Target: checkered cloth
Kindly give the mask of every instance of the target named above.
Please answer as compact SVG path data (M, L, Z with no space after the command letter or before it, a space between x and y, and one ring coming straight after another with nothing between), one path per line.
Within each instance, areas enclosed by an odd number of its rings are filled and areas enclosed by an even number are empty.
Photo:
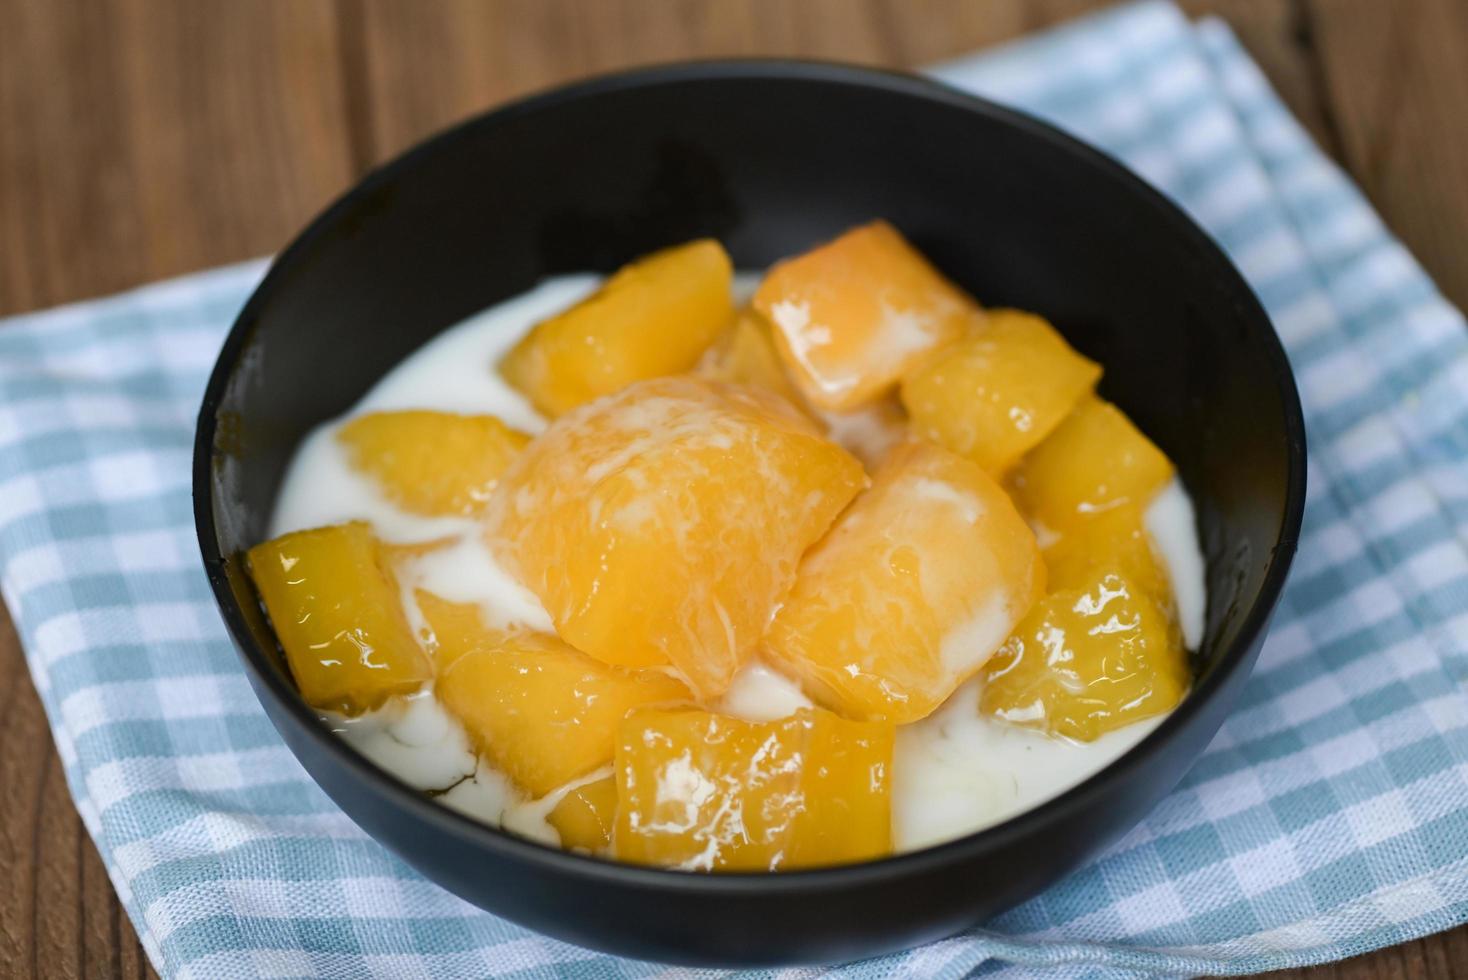
M1168 4L1127 7L935 72L948 81L1027 108L1110 150L1181 203L1223 243L1268 306L1297 371L1310 431L1310 495L1298 561L1258 667L1236 711L1182 785L1123 841L1041 896L961 938L835 971L849 976L1019 974L1049 967L1057 977L1246 972L1332 960L1443 929L1468 920L1468 599L1468 342L1464 323L1346 180L1312 146L1221 23L1189 24ZM0 330L0 574L80 812L152 960L165 976L639 976L685 972L601 956L537 936L471 907L427 882L364 835L308 780L259 709L216 613L195 550L189 494L192 425L206 374L231 319L263 271L259 263L189 277L109 299L14 319Z

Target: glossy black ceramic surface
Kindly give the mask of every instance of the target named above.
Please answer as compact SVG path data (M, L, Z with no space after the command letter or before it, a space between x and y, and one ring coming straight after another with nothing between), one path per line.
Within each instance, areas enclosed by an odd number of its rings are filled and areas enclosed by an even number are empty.
M514 104L442 134L376 171L322 215L281 255L234 325L210 382L199 420L194 492L201 551L221 609L261 703L306 769L359 825L434 881L492 912L577 944L642 958L720 965L842 961L950 935L1033 895L1136 823L1177 781L1215 733L1251 669L1295 547L1304 497L1304 434L1294 383L1268 317L1223 253L1176 208L1110 159L1030 118L913 77L813 63L745 62L673 66L594 80ZM1100 392L1117 403L1173 458L1198 507L1210 599L1197 685L1183 705L1131 753L1082 785L1013 821L940 847L863 865L785 874L704 875L619 865L535 845L451 813L375 768L330 734L297 696L236 556L261 539L288 458L310 428L346 410L389 368L444 328L557 272L611 269L643 252L703 235L719 237L740 267L758 269L875 216L885 217L982 303L1030 308L1048 316L1082 352L1106 365Z

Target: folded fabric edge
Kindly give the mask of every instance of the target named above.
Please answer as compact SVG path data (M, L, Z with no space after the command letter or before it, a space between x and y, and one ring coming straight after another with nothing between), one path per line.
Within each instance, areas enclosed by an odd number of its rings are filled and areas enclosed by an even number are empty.
M101 314L105 314L120 305L137 305L149 308L165 307L191 301L204 294L258 280L263 277L273 258L258 257L148 282L114 293L82 299L37 310L13 314L0 319L8 331L16 328L38 330L63 329L70 325L91 323Z

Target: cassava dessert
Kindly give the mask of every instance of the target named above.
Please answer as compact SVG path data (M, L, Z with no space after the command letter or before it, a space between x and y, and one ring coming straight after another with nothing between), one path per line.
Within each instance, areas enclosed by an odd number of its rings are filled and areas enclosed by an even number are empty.
M973 832L1058 794L1126 751L1186 696L1203 613L1202 574L1190 503L1167 458L1119 409L1095 394L1105 365L1076 351L1039 313L982 307L885 221L850 230L757 274L737 275L719 242L700 239L641 258L609 277L562 276L447 331L390 372L349 415L319 428L296 452L267 539L244 557L302 696L346 740L402 781L471 816L546 843L611 859L697 871L785 870L868 860Z

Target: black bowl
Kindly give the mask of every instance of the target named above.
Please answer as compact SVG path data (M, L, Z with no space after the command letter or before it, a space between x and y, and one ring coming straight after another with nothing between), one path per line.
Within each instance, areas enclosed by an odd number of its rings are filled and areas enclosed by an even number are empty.
M1173 205L1109 158L1028 117L918 78L816 63L739 62L663 67L580 83L491 112L434 138L373 173L322 215L281 255L232 328L208 387L198 424L194 491L198 533L209 578L250 680L273 723L310 774L361 827L441 886L496 914L573 943L645 959L721 965L844 961L951 935L1034 895L1139 821L1205 749L1251 670L1295 548L1304 498L1304 439L1300 408L1288 364L1265 312L1223 253ZM1209 607L1196 687L1182 705L1130 753L1081 785L1010 822L944 845L863 865L777 874L687 874L618 864L558 851L491 829L439 806L366 761L325 729L296 693L237 556L261 538L290 453L313 426L348 409L390 367L444 328L557 272L611 268L649 250L704 235L720 238L740 267L758 269L878 215L889 219L944 271L985 303L1034 309L1050 317L1077 348L1106 365L1102 388L1173 458L1197 505L1207 561Z

